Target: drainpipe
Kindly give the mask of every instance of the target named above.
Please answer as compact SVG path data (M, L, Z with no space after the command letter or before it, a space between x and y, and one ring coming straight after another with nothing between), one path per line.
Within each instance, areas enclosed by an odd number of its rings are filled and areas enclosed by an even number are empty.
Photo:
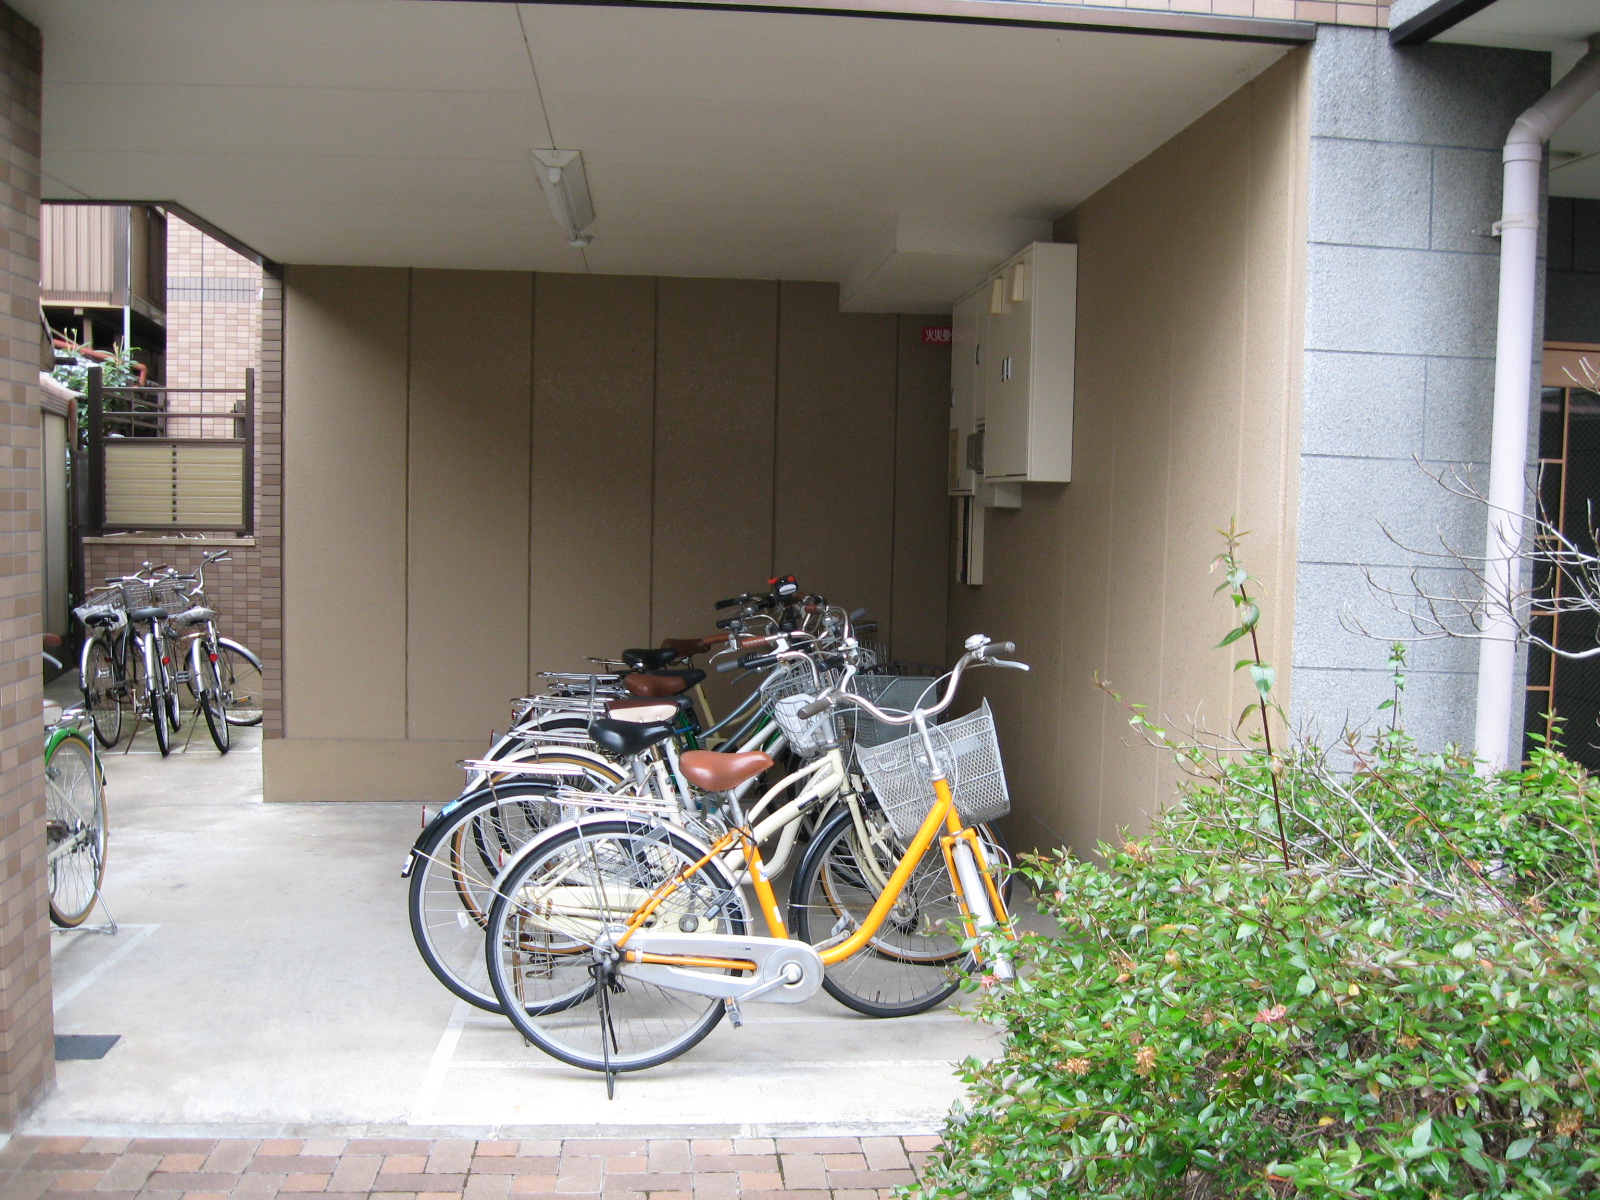
M1549 92L1515 121L1505 144L1502 218L1496 227L1501 237L1499 304L1485 564L1486 593L1493 601L1480 646L1475 738L1481 772L1488 773L1512 763L1510 740L1514 702L1519 696L1515 674L1519 622L1507 604L1520 577L1520 545L1524 513L1536 304L1538 238L1544 146L1557 128L1600 89L1600 33L1589 38L1590 52Z

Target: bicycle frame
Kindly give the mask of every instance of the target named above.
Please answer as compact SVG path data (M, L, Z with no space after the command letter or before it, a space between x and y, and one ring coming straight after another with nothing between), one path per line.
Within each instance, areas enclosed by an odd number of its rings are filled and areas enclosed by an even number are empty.
M953 855L956 844L965 842L974 854L992 912L1008 937L1013 936L1004 903L974 829L962 826L947 779L934 780L935 803L860 926L844 940L818 951L824 965L839 963L861 951L878 934L922 858L936 839L940 839L968 938L976 938L980 930ZM658 887L631 915L615 943L625 961L683 967L754 970L756 965L747 961L688 955L669 955L627 949L627 942L684 883L716 858L736 848L742 850L753 889L771 938L791 940L751 830L739 825L720 836L701 859ZM984 954L981 944L975 951L981 962Z

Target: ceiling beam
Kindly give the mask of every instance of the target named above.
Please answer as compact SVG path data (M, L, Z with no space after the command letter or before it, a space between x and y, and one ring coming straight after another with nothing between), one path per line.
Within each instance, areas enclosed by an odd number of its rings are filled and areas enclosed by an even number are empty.
M1390 29L1391 45L1407 46L1425 43L1489 6L1495 0L1435 0L1419 12Z
M1095 5L1051 3L1038 0L497 0L495 2L630 8L755 12L1039 28L1291 45L1307 44L1316 38L1315 22L1193 13L1106 8Z

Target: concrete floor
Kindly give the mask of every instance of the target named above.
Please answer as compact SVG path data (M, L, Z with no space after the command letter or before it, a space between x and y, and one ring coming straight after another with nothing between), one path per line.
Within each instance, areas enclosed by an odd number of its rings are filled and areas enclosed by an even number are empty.
M226 759L216 755L201 727L186 752L161 760L148 733L106 755L110 831L105 899L122 927L115 937L81 931L55 935L53 958L57 1032L122 1035L104 1060L59 1062L55 1088L22 1127L31 1134L249 1136L715 1137L934 1132L960 1091L951 1064L993 1051L995 1032L949 1009L890 1022L858 1017L822 994L801 1007L748 1005L742 1030L725 1023L688 1055L657 1069L624 1077L610 1102L600 1077L568 1067L527 1046L505 1020L458 1003L435 982L417 955L407 926L401 864L420 821L418 806L394 804L265 805L260 792L260 734L246 730Z

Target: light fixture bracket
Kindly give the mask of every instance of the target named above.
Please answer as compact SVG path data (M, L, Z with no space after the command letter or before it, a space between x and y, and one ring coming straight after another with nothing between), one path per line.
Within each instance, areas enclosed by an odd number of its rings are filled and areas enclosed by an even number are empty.
M536 162L538 181L553 215L565 234L569 245L580 248L589 245L593 238L585 233L596 218L581 153L576 150L545 148L532 148L532 154Z

